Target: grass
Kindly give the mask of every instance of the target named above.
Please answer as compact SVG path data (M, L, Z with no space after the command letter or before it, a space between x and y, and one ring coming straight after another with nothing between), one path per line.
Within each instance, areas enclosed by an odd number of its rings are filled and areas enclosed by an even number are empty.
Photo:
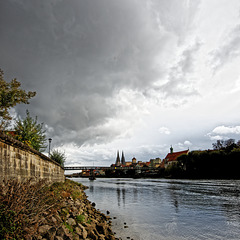
M76 219L78 223L83 223L85 220L85 216L83 215L78 215L77 214Z
M64 223L64 224L68 230L72 233L74 232L72 231L74 231L72 226L65 222Z

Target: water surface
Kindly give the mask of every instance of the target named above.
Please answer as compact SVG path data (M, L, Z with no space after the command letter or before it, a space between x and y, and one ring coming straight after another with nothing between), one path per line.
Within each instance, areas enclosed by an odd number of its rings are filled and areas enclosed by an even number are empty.
M145 240L173 240L192 239L190 240L209 239L240 239L240 180L179 180L157 179L134 179L98 178L94 182L84 178L73 178L74 181L80 182L89 187L86 191L89 200L96 203L96 207L106 214L106 210L110 211L110 215L113 219L113 224L112 228L117 237L124 239Z

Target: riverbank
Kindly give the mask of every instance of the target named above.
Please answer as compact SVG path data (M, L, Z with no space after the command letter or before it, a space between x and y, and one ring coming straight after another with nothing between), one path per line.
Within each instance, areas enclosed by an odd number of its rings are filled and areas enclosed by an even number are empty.
M16 181L10 181L0 188L0 239L47 239L60 240L67 239L71 240L86 239L103 239L112 240L116 239L111 229L111 220L109 216L106 216L95 208L95 203L91 203L88 199L84 191L86 187L79 183L67 180L63 183L55 183L48 186L42 181L33 185L30 180L21 184Z

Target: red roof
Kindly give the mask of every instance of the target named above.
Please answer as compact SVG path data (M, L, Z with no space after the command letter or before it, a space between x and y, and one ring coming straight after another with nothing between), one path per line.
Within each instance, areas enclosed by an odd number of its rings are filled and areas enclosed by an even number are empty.
M172 161L176 161L177 157L178 157L183 154L187 154L189 151L190 150L187 150L183 151L170 153L169 152L165 158L168 162Z

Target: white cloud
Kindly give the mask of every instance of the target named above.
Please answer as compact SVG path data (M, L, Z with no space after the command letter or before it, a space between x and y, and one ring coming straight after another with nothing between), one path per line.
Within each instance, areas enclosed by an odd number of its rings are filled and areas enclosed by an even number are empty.
M185 142L184 140L184 145L188 146L192 146L192 143L190 141L186 140Z
M212 133L217 134L224 134L222 135L231 134L240 134L240 126L229 126L229 127L222 125L223 126L219 126L213 129Z
M240 91L240 77L239 75L235 82L230 92L231 93L236 93Z
M182 144L182 142L179 142L177 145L180 150L184 150L188 148L193 145L189 140L185 140Z
M208 135L210 139L210 140L214 141L219 140L223 140L224 138L222 136L218 135L213 136L210 134L208 134Z
M234 138L238 135L240 135L240 126L226 126L223 125L216 127L209 133L206 135L212 140L226 140L230 138Z
M161 127L158 129L159 133L168 135L171 134L170 130L166 127Z

